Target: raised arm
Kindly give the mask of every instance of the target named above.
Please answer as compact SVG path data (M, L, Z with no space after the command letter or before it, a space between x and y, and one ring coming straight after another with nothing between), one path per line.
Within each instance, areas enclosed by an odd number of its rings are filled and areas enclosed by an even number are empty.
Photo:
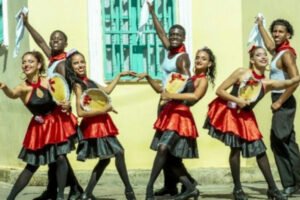
M170 46L170 43L168 38L163 28L163 27L159 21L154 11L153 4L148 3L149 11L152 17L155 29L156 29L156 34L157 32L158 36L162 42L165 48L168 50Z
M112 106L107 106L105 107L101 110L95 110L85 111L81 106L80 101L82 93L81 86L79 84L75 84L74 89L74 90L76 97L76 108L78 117L92 117L98 115L104 114L108 112L113 110Z
M135 76L139 78L138 81L143 79L146 78L146 79L150 85L156 93L162 93L163 91L163 87L155 80L151 78L151 76L146 73L141 73L143 74L136 74Z
M267 49L270 53L270 54L274 55L273 54L275 50L275 44L272 39L268 34L266 30L263 25L263 21L262 17L257 17L256 21L258 25L259 30L263 39L265 45Z
M198 79L195 84L196 86L195 91L192 93L182 93L176 94L166 93L162 93L162 98L163 100L167 100L171 99L178 100L197 101L200 100L205 94L207 90L208 84L208 83L207 79L200 78L202 79Z
M128 76L134 74L134 72L129 71L126 71L119 73L111 83L106 87L104 87L100 86L101 89L105 91L105 93L109 94L113 91L116 86L116 85L122 76Z
M247 72L247 69L243 68L239 68L230 75L217 89L216 94L223 99L228 101L232 101L238 104L239 107L242 108L249 104L249 102L242 98L237 97L232 95L226 91L227 89L236 83L236 82L241 81L240 78L245 76Z
M10 98L12 99L16 99L20 97L21 97L22 93L22 87L19 85L17 86L13 89L8 88L7 85L3 84L5 83L0 82L0 89L2 89L5 95Z
M298 69L297 68L296 61L295 57L292 52L288 51L287 52L283 54L281 58L283 66L285 66L288 74L290 78L291 79L299 75ZM278 100L272 104L272 110L276 110L280 108L283 103L290 97L297 88L299 84L293 84L293 85L287 88L284 93L280 96Z
M51 54L51 50L50 48L40 34L32 27L28 21L28 15L26 15L22 13L23 19L24 24L27 29L37 45L39 46L48 58L50 58Z

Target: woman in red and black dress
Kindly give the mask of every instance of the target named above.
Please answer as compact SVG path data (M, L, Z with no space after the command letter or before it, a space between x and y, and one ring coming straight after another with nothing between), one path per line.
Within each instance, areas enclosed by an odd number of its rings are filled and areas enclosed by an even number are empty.
M189 108L199 101L205 94L208 86L208 79L213 83L215 74L215 58L211 50L207 48L202 48L196 53L195 64L195 75L189 79L182 93L176 94L162 93L162 100L170 100L162 109L154 125L156 132L151 145L151 149L157 151L156 157L154 161L150 178L147 186L146 197L147 200L154 200L153 189L153 185L164 165L171 160L172 165L169 166L170 170L178 177L180 182L185 186L186 190L174 199L187 199L190 197L198 198L199 192L191 181L186 169L180 160L183 158L198 158L198 152L196 140L198 135L194 120ZM146 74L137 75L140 79L146 77L151 86L154 83L150 76Z
M11 90L5 84L0 82L0 87L8 97L13 99L20 98L33 115L26 133L22 149L18 157L28 164L27 165L18 178L11 191L7 199L10 200L14 200L17 195L28 183L34 173L40 165L44 165L52 163L56 163L57 168L56 175L58 186L57 200L62 200L68 171L68 166L65 155L75 148L74 142L76 133L72 119L62 110L67 109L56 105L51 96L48 90L48 79L40 75L44 70L44 60L41 53L35 51L25 53L22 58L22 69L27 78L26 81Z
M115 164L119 174L125 186L125 195L127 200L136 200L135 195L132 187L130 183L126 167L124 155L124 150L117 138L118 130L114 124L108 112L114 111L112 106L108 105L101 110L95 110L85 111L81 106L80 101L83 91L89 88L95 88L102 89L105 93L110 94L115 87L121 76L130 75L130 72L123 72L117 75L115 79L106 87L103 87L97 84L93 81L87 78L86 73L86 64L84 56L80 52L76 52L66 59L66 75L68 83L73 86L76 96L76 108L78 116L83 118L81 122L80 127L83 133L83 139L80 143L77 150L77 159L81 161L92 158L99 158L99 161L94 168L87 186L81 197L82 200L92 199L96 199L92 193L103 172L109 163L110 162L110 158L115 157Z
M229 161L234 184L234 188L233 193L236 200L244 200L248 199L247 195L243 192L240 180L240 154L241 152L243 157L248 158L256 156L257 162L268 184L269 188L267 194L269 198L276 199L284 199L284 198L276 186L271 172L265 146L262 140L262 135L259 130L254 114L252 110L257 103L268 91L286 88L299 81L299 77L296 78L289 81L284 81L280 82L272 80L266 80L264 76L265 69L268 64L268 58L265 49L261 47L254 47L249 51L250 55L250 68L239 68L228 77L219 87L216 92L219 97L212 101L209 105L208 115L204 127L209 129L209 135L222 141L225 145L230 146L231 150ZM261 82L262 84L262 88L256 100L250 103L249 101L238 96L239 85L249 77L252 77L251 81L247 81L245 85ZM232 86L234 86L230 94L226 90Z

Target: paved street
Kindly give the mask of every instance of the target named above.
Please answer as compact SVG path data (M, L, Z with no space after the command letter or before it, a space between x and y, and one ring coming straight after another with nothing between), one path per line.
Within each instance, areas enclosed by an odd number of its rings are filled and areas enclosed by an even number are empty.
M198 185L197 187L200 191L200 195L199 199L210 200L225 200L232 199L232 184L223 184L219 185ZM98 184L94 192L94 193L98 200L124 200L125 198L123 194L124 187L119 184L110 185ZM245 192L249 195L249 199L267 199L266 192L266 187L267 187L265 183L254 183L250 184L248 183L243 184ZM39 195L45 188L40 186L27 186L22 192L15 200L31 200L35 197ZM0 199L5 200L7 196L12 185L6 183L0 182ZM138 200L142 200L145 199L145 185L134 185L136 196ZM300 192L292 197L289 198L289 200L300 200ZM68 190L66 190L66 198L68 193ZM157 199L162 199L161 197Z

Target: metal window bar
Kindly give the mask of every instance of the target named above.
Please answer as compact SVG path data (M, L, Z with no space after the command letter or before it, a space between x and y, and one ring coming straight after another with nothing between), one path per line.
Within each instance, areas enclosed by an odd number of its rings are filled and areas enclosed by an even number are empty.
M146 72L156 79L161 79L161 72L160 65L165 55L165 50L155 31L152 20L151 18L145 28L143 36L137 41L138 26L143 0L102 0L102 20L104 48L104 63L105 80L110 81L120 72L124 70L131 70L140 73ZM175 23L175 0L154 0L155 6L155 11L164 28L165 31L168 31L169 27ZM131 80L130 76L122 80Z

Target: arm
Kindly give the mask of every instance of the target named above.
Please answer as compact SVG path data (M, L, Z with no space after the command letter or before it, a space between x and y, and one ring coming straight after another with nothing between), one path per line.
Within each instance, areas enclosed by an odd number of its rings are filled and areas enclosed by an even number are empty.
M242 108L249 104L249 102L242 98L237 97L232 95L226 91L227 89L237 82L240 81L240 78L245 76L244 75L247 73L247 69L241 68L239 68L230 75L217 89L216 94L220 97L225 100L230 101L237 103L240 108Z
M271 38L268 34L263 25L263 21L261 17L257 17L257 20L258 28L260 32L265 45L269 52L273 55L273 54L275 50L275 44Z
M146 73L141 73L143 74L138 74L135 76L139 78L138 81L144 78L146 78L146 79L150 85L154 90L157 93L161 93L163 92L163 88L158 82L151 78L151 76Z
M176 62L176 66L177 70L180 74L182 74L190 76L190 62L188 54L186 54L186 53L182 55L178 57L178 58Z
M33 38L35 42L42 50L46 55L49 58L51 55L51 50L50 48L40 34L32 27L28 21L28 15L24 15L22 12L23 20L23 22L25 26Z
M57 64L57 65L55 69L55 72L59 73L61 75L65 78L66 71L65 66L65 60L61 61Z
M22 87L19 85L17 86L12 90L5 85L4 83L0 82L0 89L2 89L5 95L10 98L12 99L16 99L20 97L21 97L22 93Z
M207 79L202 79L202 78L197 80L196 85L197 85L195 91L192 93L180 93L176 94L166 93L162 93L162 99L165 100L171 99L178 100L196 101L197 101L202 98L205 94L207 90L208 84L208 83Z
M165 32L156 15L153 8L153 4L149 4L148 2L149 11L152 17L155 29L156 29L156 34L157 32L158 36L162 42L165 48L168 50L170 46L170 43L168 38Z
M280 90L285 89L291 86L298 84L300 81L300 76L298 75L288 80L281 81L273 80L268 80L264 82L265 87L266 91L267 92L271 90Z
M281 58L283 66L286 66L286 69L288 74L291 79L299 75L299 74L296 63L295 56L289 51L287 51L287 52L283 54ZM279 109L284 102L290 97L297 88L299 84L297 83L298 84L293 84L292 86L287 88L283 94L281 95L277 101L273 103L271 107L274 111Z
M83 109L80 104L80 100L82 93L81 86L78 84L77 83L74 87L74 91L76 96L76 108L78 117L92 117L98 115L104 114L108 112L113 110L112 106L107 106L101 110L95 110L87 111L83 110Z
M119 73L111 83L106 87L104 87L100 86L100 88L104 90L105 93L109 94L113 91L116 86L116 85L122 76L127 76L132 74L133 73L129 71L126 71Z

